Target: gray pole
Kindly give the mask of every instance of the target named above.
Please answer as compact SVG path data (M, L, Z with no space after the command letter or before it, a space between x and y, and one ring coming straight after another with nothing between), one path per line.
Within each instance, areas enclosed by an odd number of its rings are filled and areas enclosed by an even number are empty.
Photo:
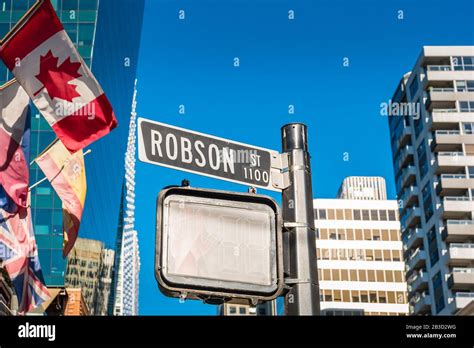
M285 282L290 288L285 298L285 315L320 315L320 305L316 251L312 188L310 164L310 157L308 152L307 133L307 125L295 123L282 126L282 151L288 154L289 176L290 186L283 191L282 198L284 228L289 246L289 276Z

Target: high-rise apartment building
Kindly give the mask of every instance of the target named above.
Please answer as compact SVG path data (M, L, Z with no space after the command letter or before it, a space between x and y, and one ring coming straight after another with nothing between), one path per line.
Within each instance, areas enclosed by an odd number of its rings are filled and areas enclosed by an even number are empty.
M85 158L88 187L80 232L80 236L101 240L109 246L115 245L117 217L119 212L122 180L124 175L123 158L127 142L127 127L122 126L128 124L130 108L137 65L144 6L144 0L50 0L54 7L66 31L87 65L91 68L111 103L120 126L108 135L91 145L92 153ZM45 181L31 191L32 216L43 275L48 286L63 286L66 268L66 261L62 256L63 235L62 230L62 203L49 182ZM31 140L30 158L34 158L57 137L46 121L33 106L31 114ZM0 33L2 37L9 31L33 4L37 0L6 0L0 2ZM34 162L30 167L30 184L34 184L45 176ZM2 62L0 62L0 83L4 83L13 77Z
M323 315L408 315L407 291L400 230L400 223L398 219L398 206L396 200L385 200L386 192L380 188L385 187L384 178L364 178L360 177L356 180L349 178L344 181L338 199L315 199L313 203L315 214L315 226L317 233L317 260L321 301L321 311ZM347 192L362 192L362 195L356 194L357 199L344 199L353 196Z
M134 225L135 219L135 166L136 160L135 156L136 148L136 80L132 103L132 109L129 124L129 132L127 148L125 155L125 176L123 185L117 235L116 256L113 282L111 295L113 306L110 308L109 315L138 315L139 275L140 265L140 261L138 239L138 235Z
M81 289L81 293L87 306L89 313L93 315L103 315L107 314L106 308L109 297L114 251L104 248L104 244L100 241L82 238L78 238L68 257L67 271L65 279L65 286L68 288L76 288Z
M395 176L400 210L411 310L413 314L447 315L457 313L474 300L474 46L425 46L411 71L403 76L391 100L389 123Z

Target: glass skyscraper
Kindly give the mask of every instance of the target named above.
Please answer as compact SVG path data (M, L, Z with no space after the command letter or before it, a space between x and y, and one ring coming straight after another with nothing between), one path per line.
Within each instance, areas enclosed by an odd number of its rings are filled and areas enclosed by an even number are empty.
M130 110L137 64L144 4L144 0L51 0L53 5L66 30L85 62L89 66L105 92L112 105L119 124L118 128L89 147L92 151L85 159L88 189L79 236L101 240L108 247L114 247L115 243L122 185L124 174L124 156L127 144ZM46 180L31 192L32 217L39 250L39 255L45 281L48 286L64 286L66 261L62 256L62 202ZM33 159L47 147L56 137L49 125L33 106L32 113L30 158ZM3 37L32 5L36 0L0 0L0 33ZM34 184L45 176L36 164L31 164L30 169L30 184ZM6 67L0 63L0 82L4 83L13 77Z

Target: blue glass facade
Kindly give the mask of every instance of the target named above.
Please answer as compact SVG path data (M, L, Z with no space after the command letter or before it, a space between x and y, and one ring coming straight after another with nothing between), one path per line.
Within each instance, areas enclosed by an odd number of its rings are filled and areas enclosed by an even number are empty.
M86 157L86 170L88 189L81 227L79 234L82 237L102 240L107 246L114 246L117 227L117 218L119 213L121 189L124 172L124 156L127 142L128 126L138 56L144 1L122 0L51 0L53 5L67 32L84 60L91 68L113 106L119 125L111 134L91 145L92 153ZM39 251L39 255L45 281L48 286L60 286L64 284L66 261L62 256L62 203L47 180L31 191L32 214ZM34 107L32 111L30 157L34 158L57 137L44 119ZM0 34L4 36L36 0L9 0L0 2ZM30 183L35 183L45 176L34 163L30 168ZM13 77L0 62L0 82L3 83Z

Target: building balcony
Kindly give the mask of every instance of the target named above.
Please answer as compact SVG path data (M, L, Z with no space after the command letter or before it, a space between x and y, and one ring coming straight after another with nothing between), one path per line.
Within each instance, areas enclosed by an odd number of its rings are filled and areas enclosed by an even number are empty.
M408 126L404 128L403 128L400 135L398 140L397 141L397 149L403 149L408 143L411 138L412 132L412 128Z
M425 266L426 262L426 252L419 248L407 259L406 265L409 272L415 270L419 269L424 266Z
M474 144L474 134L463 134L458 130L436 130L433 134L433 138L430 145L432 151L435 152L459 151L462 150L462 144Z
M429 123L429 127L432 131L439 130L454 130L459 129L459 123L463 123L474 122L474 112L460 112L455 108L449 108L447 109L432 109L431 115Z
M420 271L412 274L407 281L408 283L408 289L411 297L415 296L417 291L418 292L422 292L428 288L428 286L429 278L427 273L420 270Z
M465 219L469 218L474 210L474 201L469 200L469 197L463 196L444 196L442 202L443 202L442 209L442 215L444 219Z
M448 108L454 108L457 100L464 101L474 100L474 92L469 91L463 92L459 92L455 91L453 87L433 87L428 89L428 97L426 103L428 110Z
M415 182L416 178L416 167L414 166L409 166L407 167L401 171L400 175L397 180L397 187L400 193L404 188L409 186L410 185Z
M425 292L417 294L413 299L412 304L412 312L417 315L429 314L431 312L431 308L432 300L430 295Z
M405 250L409 251L410 250L416 248L417 248L423 244L423 240L425 233L423 229L419 228L412 228L414 229L409 229L407 232L407 237L405 241L404 239L404 244Z
M451 243L449 246L447 256L449 265L454 266L468 267L474 263L474 243Z
M441 235L443 240L448 243L459 242L474 241L474 220L446 220L445 224Z
M448 173L458 173L464 170L466 166L474 166L474 156L464 155L463 152L438 152L436 156L435 170L437 174Z
M442 174L439 179L437 183L436 191L439 196L451 196L462 195L466 190L470 189L474 189L474 177L472 178L464 174Z
M474 301L474 293L472 292L457 292L454 294L454 298L455 306L456 310L460 310L467 306L470 302Z
M419 224L421 219L421 211L419 207L415 206L408 208L404 213L401 219L401 223L404 228L410 228L415 226Z
M464 70L453 70L451 66L443 64L441 65L428 65L426 68L426 79L429 81L443 81L464 80L468 80L472 79L472 71Z
M403 192L399 200L401 200L402 204L402 209L404 210L412 206L416 203L418 202L418 198L419 190L417 186L411 186L406 189Z
M396 168L399 170L406 166L410 161L413 161L414 152L414 148L410 145L406 145L403 149L400 150L399 155L395 158Z
M452 272L448 278L448 287L452 290L474 290L474 268L453 268Z

